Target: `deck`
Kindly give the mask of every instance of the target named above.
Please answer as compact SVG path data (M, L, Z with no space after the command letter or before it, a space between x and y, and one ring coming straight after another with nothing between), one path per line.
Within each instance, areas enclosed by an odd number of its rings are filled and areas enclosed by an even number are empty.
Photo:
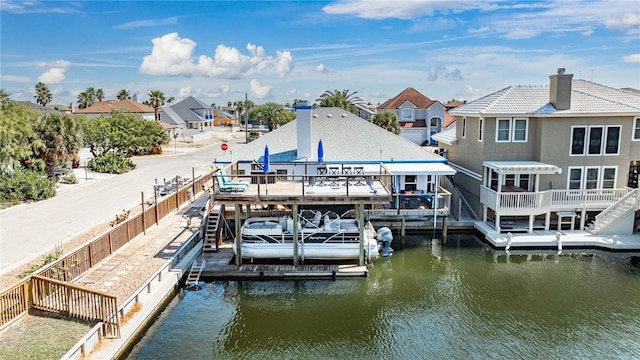
M244 264L239 266L231 264L234 254L230 244L225 244L219 248L219 252L207 252L203 254L206 265L202 272L200 279L205 280L302 280L316 280L320 279L333 280L340 278L367 277L368 273L367 267L350 264L344 265L333 264L311 265L298 265L298 266L283 264Z

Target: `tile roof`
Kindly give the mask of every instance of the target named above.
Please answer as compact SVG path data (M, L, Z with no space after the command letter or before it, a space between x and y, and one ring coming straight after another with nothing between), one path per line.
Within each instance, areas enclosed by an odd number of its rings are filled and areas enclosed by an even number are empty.
M446 111L444 113L444 118L442 126L443 128L447 128L456 122L456 117L448 113L450 112Z
M126 99L124 100L107 100L100 102L96 102L89 107L83 109L79 109L75 111L75 113L82 114L106 114L110 113L114 110L122 111L126 113L154 113L154 109L147 105L140 103L135 102L131 100Z
M422 120L416 120L412 122L400 122L400 126L403 128L425 128L427 127L426 122L423 118Z
M569 110L556 110L549 102L549 86L510 86L449 111L450 114L458 116L469 115L516 115L520 114L527 115L587 115L640 113L640 94L610 87L580 79L572 79L571 105Z
M312 144L317 144L321 138L323 142L325 162L392 162L418 162L422 163L435 162L447 162L444 158L430 151L340 108L330 108L320 107L312 110ZM288 123L271 132L264 135L233 153L234 160L246 161L259 160L263 155L265 146L268 145L270 150L270 158L272 162L304 162L305 160L296 159L297 145L297 120ZM313 154L309 161L316 161L315 148Z
M435 103L436 101L430 99L411 87L409 87L403 91L399 94L393 98L388 100L382 104L378 106L378 110L388 110L395 109L399 108L402 104L408 101L412 103L417 109L428 109L431 105Z

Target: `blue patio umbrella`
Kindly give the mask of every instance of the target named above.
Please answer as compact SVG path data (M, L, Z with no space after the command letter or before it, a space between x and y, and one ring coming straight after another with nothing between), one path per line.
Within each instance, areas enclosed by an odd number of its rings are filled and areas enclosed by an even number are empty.
M324 153L323 144L322 140L320 140L318 144L317 157L318 155L318 162L321 163L323 162Z
M263 161L263 167L264 173L268 173L270 170L270 166L269 151L268 146L265 146Z

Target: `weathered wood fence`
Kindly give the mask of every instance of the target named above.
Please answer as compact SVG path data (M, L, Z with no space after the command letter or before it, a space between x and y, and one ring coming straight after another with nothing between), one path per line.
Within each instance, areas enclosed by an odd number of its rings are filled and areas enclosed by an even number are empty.
M191 196L213 185L213 172L209 172L182 187L177 187L175 193L167 195L160 201L154 193L155 202L146 208L143 200L142 207L142 212L113 227L112 229L60 259L42 268L35 273L18 284L0 293L0 330L27 313L30 308L37 308L47 311L60 312L59 308L69 304L66 298L56 295L47 297L58 304L52 304L34 296L42 293L44 288L52 289L54 285L43 285L44 279L55 280L57 285L62 284L66 285L103 260L134 238L144 232L172 212L179 209L180 205L190 201ZM68 312L69 316L85 320L97 320L93 312L96 307L100 309L109 306L106 300L96 301L94 297L89 295L97 292L73 284L73 311ZM114 333L114 325L119 337L119 329L116 310L115 321L102 319L105 323L106 336ZM87 293L81 296L79 291L84 291ZM59 288L55 293L62 292ZM40 289L35 292L34 287Z

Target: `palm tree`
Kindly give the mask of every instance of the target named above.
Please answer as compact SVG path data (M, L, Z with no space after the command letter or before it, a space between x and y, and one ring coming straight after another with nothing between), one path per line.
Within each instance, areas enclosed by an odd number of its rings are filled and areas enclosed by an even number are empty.
M160 107L164 105L165 101L165 96L161 91L157 90L153 90L148 94L149 98L149 106L150 106L154 109L155 117L156 122L159 122L159 111Z
M8 103L10 94L6 93L4 89L0 89L0 106L3 106Z
M80 109L84 109L90 107L94 102L92 95L85 91L83 92L79 93L77 103L78 101L78 106Z
M124 100L131 99L131 96L129 91L125 89L121 89L118 93L117 96L117 100Z
M37 131L44 145L40 151L40 157L45 163L45 169L48 175L53 175L55 167L61 162L73 160L77 155L83 144L82 131L80 124L68 115L59 113L47 113L39 124Z
M96 97L99 102L103 102L101 101L105 98L104 91L102 88L98 88L95 92Z
M290 121L291 118L286 114L287 112L285 108L281 105L276 103L266 103L266 104L257 106L251 110L250 117L256 119L261 123L267 122L269 132L275 129L276 125L280 125Z
M380 113L375 114L372 120L372 123L381 127L397 135L400 134L400 129L401 131L400 125L396 116L394 113L385 111Z
M36 93L35 97L37 103L43 106L45 106L52 101L52 95L48 87L45 83L41 82L38 82L35 87Z
M315 101L320 103L319 104L320 107L338 107L346 110L354 113L354 106L363 102L359 97L355 96L358 91L350 93L348 89L346 89L341 91L337 89L333 91L326 91Z
M169 97L166 101L166 103L170 105L171 104L175 101L175 98L173 97Z

